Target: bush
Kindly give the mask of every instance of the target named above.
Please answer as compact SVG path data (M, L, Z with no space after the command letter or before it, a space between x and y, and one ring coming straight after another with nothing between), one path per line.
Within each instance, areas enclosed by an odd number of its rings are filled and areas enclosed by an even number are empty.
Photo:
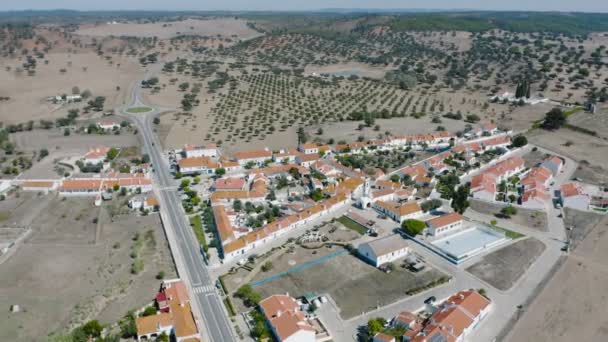
M150 307L146 307L142 313L142 316L146 317L147 316L151 316L156 314L157 312L156 307L152 306L148 306Z
M502 216L506 218L510 218L512 215L516 215L517 213L517 209L514 207L510 205L503 208L502 208L500 212Z
M261 268L263 272L267 272L271 270L273 267L273 266L272 262L268 261L267 262L263 264Z
M235 295L243 300L246 306L251 307L252 307L256 305L261 301L261 295L253 290L253 288L248 284L247 284L240 287L235 294Z
M513 142L513 146L516 147L522 147L526 145L527 145L528 142L526 137L522 135L518 135L514 137Z
M402 225L403 230L408 234L412 236L415 236L419 234L424 230L426 226L425 222L419 220L413 219L408 219L403 222Z

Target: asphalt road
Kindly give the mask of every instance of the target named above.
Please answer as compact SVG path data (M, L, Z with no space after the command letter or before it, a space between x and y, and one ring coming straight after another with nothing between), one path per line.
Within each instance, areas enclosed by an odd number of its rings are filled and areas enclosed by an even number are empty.
M153 111L143 114L129 114L125 111L128 107L123 109L123 115L128 115L136 125L143 138L144 151L149 154L154 170L155 185L158 189L160 205L162 211L163 223L180 277L187 282L189 282L190 296L194 314L199 317L198 323L204 341L221 342L236 341L223 304L215 288L215 283L209 273L200 251L200 247L183 210L177 189L177 185L169 171L168 166L163 156L162 148L154 131L153 117L159 113L159 108L144 104L139 94L141 85L138 83L133 87L130 107L137 106L150 106Z

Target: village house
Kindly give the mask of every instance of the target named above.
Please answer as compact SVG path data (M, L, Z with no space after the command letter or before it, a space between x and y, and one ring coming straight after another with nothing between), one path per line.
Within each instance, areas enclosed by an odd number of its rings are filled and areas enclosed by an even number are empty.
M454 212L436 217L427 221L426 220L427 227L427 231L430 235L435 236L443 235L457 230L461 229L463 225L463 217L459 213Z
M215 170L219 168L219 164L213 160L209 157L197 157L185 158L178 160L178 171L183 174L192 174L196 173L207 174L214 174Z
M246 185L247 185L247 181L243 178L231 177L227 177L225 178L221 178L216 180L211 187L211 191L237 191L244 190Z
M589 195L584 193L579 184L574 182L569 182L561 185L560 195L563 207L566 207L579 210L588 210L591 202L591 199Z
M384 264L403 258L409 253L409 244L404 238L397 234L395 234L360 244L357 249L358 255L374 266L379 267Z
M215 158L219 157L219 150L216 144L208 144L201 146L190 144L185 144L182 150L182 153L185 158L189 158L206 157Z
M97 164L102 163L106 160L108 152L110 151L110 148L104 146L100 146L98 147L90 148L88 152L87 153L83 155L82 160L85 164L92 164L96 165Z
M420 329L406 331L403 336L403 341L411 342L447 341L452 342L464 342L470 334L489 313L492 306L491 302L474 290L463 290L453 295L437 307L436 310Z
M238 152L234 154L234 158L240 165L244 167L248 165L248 164L252 164L257 167L263 166L267 160L272 160L272 152L266 148L265 149L242 152Z
M288 295L274 295L260 301L259 306L266 319L267 323L276 339L280 342L316 342L316 332L314 327L308 320L305 315L300 309L301 305L293 298Z
M180 279L174 279L170 280L164 280L155 298L155 305L158 312L154 315L137 317L135 322L137 333L137 340L152 340L164 333L173 341L180 342L191 342L200 341L200 338L191 308L191 304L186 287Z
M53 181L45 181L41 180L41 181L32 180L30 181L25 181L20 184L23 191L27 191L40 192L46 194L51 191L56 190L59 182Z
M320 156L317 154L301 154L296 157L296 162L303 167L309 168L310 167L320 159Z
M424 213L417 202L407 202L403 204L399 204L394 202L389 202L378 201L372 204L372 206L374 209L392 219L400 224L407 219L413 219L421 217Z
M97 128L104 131L111 131L115 130L120 129L121 125L117 123L112 121L104 121L97 123Z
M483 200L488 201L494 201L496 197L497 189L497 178L494 174L486 173L482 173L474 176L471 180L471 185L470 189L474 198Z
M302 153L307 154L318 154L319 152L319 147L317 144L311 143L303 143L298 146L298 150Z
M152 194L145 196L136 196L130 199L127 205L132 209L138 210L153 211L159 206L159 202L157 198Z
M392 336L381 332L377 332L373 337L373 338L372 342L396 342L396 341L395 337Z
M300 153L297 149L293 148L292 148L285 150L281 150L277 153L273 154L273 161L279 163L295 163L296 161L296 157L301 154Z

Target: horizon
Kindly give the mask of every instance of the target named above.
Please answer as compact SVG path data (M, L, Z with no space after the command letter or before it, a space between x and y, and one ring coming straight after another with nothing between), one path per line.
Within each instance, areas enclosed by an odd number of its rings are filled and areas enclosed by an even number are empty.
M436 0L431 2L422 0L379 0L372 2L365 0L318 0L282 2L274 0L208 0L203 4L194 0L176 0L172 2L170 7L165 1L157 0L108 0L101 3L92 3L75 0L57 0L50 2L43 0L5 0L0 6L0 12L27 11L45 11L68 10L83 12L112 11L145 11L168 12L305 12L331 11L336 12L362 11L379 12L453 12L457 11L490 12L577 12L600 13L608 12L608 1L582 0L575 2L564 0L531 2L524 0L514 0L508 3L495 0Z

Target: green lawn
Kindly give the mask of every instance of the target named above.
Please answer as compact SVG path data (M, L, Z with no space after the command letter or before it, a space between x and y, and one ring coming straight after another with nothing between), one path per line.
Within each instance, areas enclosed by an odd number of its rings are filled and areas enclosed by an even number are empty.
M358 233L362 235L365 235L367 231L368 230L364 227L345 216L342 216L336 220L346 227L357 232Z
M190 218L190 223L197 238L200 244L202 245L205 252L208 250L208 246L206 240L204 232L200 215L196 215Z
M126 112L135 114L138 113L144 113L152 111L152 108L148 107L133 107L126 110L128 111Z

